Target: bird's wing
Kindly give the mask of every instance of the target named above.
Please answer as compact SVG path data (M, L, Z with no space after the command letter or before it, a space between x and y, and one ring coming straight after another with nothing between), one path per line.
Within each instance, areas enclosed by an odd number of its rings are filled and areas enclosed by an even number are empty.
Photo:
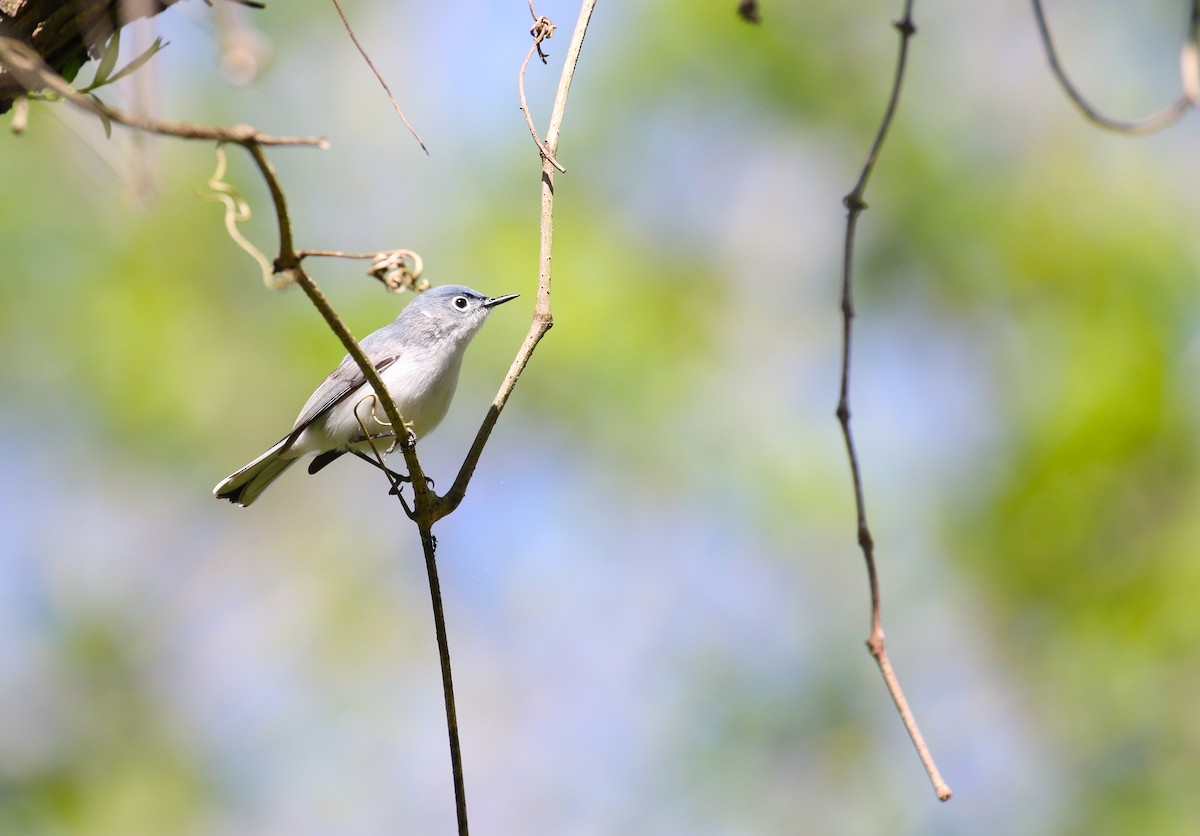
M356 362L348 354L340 364L322 383L314 392L302 409L284 448L286 450L311 423L366 384L366 379ZM398 359L399 355L394 352L382 355L368 356L377 371L384 370Z

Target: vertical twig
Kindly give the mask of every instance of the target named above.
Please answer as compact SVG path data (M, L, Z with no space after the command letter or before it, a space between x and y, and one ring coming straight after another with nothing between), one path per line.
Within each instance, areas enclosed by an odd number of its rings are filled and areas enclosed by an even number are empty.
M553 173L557 164L554 159L571 81L596 0L584 0L561 75L545 143L538 146L542 161L542 202L538 297L530 330L483 421L453 485L445 496L439 497L428 487L410 444L403 449L414 491L413 518L418 525L427 569L442 674L445 708L454 782L459 836L468 836L468 823L461 749L443 604L436 562L436 539L432 533L432 525L455 510L465 496L467 486L498 417L537 344L553 324L550 308L550 256L553 233Z
M575 70L597 0L584 0L568 48L554 102L544 145L550 155L542 154L539 265L539 282L534 314L528 333L484 418L453 485L441 499L438 518L452 512L465 497L467 487L498 418L537 345L553 325L551 303L554 185L554 157L557 152L567 102Z
M459 836L468 836L468 824L462 755L454 693L448 641L441 590L436 561L436 540L429 525L419 525L419 531L426 567L432 607L434 614L436 640L438 647L454 786L458 832Z
M900 35L900 44L891 94L877 133L855 186L843 201L848 211L844 245L841 301L843 332L840 387L837 414L847 450L855 498L858 540L867 567L871 604L871 629L866 645L879 667L885 683L939 799L948 800L953 793L942 777L917 725L886 652L880 610L880 591L872 537L867 520L862 475L851 426L849 399L852 335L854 312L852 297L852 263L857 221L866 206L863 197L867 183L877 161L896 111L905 73L909 43L916 30L912 18L913 0L905 0L903 18L894 24Z
M280 255L275 264L276 270L290 275L302 288L360 368L383 407L404 457L414 492L414 503L411 512L405 505L405 511L418 525L428 575L444 697L459 836L468 836L468 827L464 776L443 604L435 559L436 540L431 531L441 501L430 488L395 403L373 366L314 281L303 268L300 256L294 248L291 227L284 196L272 166L258 145L244 143L267 182L279 221ZM391 484L400 502L405 504L397 485Z

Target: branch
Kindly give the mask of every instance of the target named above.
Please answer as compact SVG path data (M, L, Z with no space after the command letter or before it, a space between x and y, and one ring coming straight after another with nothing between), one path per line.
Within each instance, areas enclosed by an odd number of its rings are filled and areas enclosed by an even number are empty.
M462 757L454 695L448 643L440 584L436 561L436 539L428 526L421 526L419 530L426 566L435 623L435 630L440 662L456 804L456 811L459 836L468 836L468 825Z
M542 154L540 235L538 292L531 326L477 433L452 486L440 500L436 520L454 511L465 496L468 485L499 416L538 344L553 325L551 294L555 155L557 150L568 97L573 77L596 0L583 0L581 8L561 73L544 145L549 154Z
M107 41L121 27L139 18L155 16L178 0L147 0L135 3L124 0L74 0L68 3L61 0L0 0L0 37L7 37L29 45L36 44L38 55L58 74L71 76L90 60L90 55ZM0 73L0 113L5 113L26 89L23 84Z
M430 493L412 441L408 433L403 430L404 422L391 395L358 343L315 282L303 268L300 255L294 248L290 219L283 191L272 165L259 144L255 142L242 142L265 179L276 211L280 239L279 254L274 263L275 272L280 273L300 286L363 373L383 408L414 482L414 491L418 496Z
M349 36L362 57L377 79L387 94L396 112L405 126L428 156L428 149L421 137L405 116L386 82L357 38L338 0L331 0Z
M13 39L0 38L0 63L26 85L37 84L48 87L76 106L133 129L157 134L238 144L247 150L266 181L276 212L280 239L279 254L274 263L275 271L299 284L363 372L383 407L393 427L404 426L393 399L354 338L315 283L302 267L300 258L294 248L290 219L284 194L275 172L262 147L269 145L311 145L325 150L329 144L323 137L274 137L260 133L250 126L216 127L142 117L100 103L79 93L60 76L52 71L30 47ZM396 434L401 447L406 453L406 463L423 477L419 464L408 458L413 446L402 431Z
M19 41L8 38L0 38L0 65L28 90L49 89L74 105L108 120L140 131L183 138L235 143L240 145L281 146L301 145L327 149L328 141L322 137L279 137L263 134L248 125L239 125L228 127L206 126L187 122L155 119L132 113L107 105L79 92L48 66L33 48Z
M299 284L363 373L383 408L393 428L404 426L394 401L359 345L314 281L303 268L300 257L294 247L291 224L284 193L272 165L263 150L263 146L309 145L324 149L329 145L323 137L276 137L263 134L249 126L216 127L142 117L102 104L80 93L46 65L31 47L11 39L0 38L0 63L26 86L32 84L50 88L74 105L136 130L182 138L234 143L245 148L264 177L276 212L280 240L278 257L274 261L274 272ZM395 436L414 482L414 492L428 503L437 499L428 486L411 440L406 432L398 431Z
M296 252L301 260L308 257L324 257L354 259L372 259L373 263L367 274L380 281L392 293L402 293L406 291L422 292L428 289L431 284L427 280L420 278L423 271L423 261L417 252L409 249L386 250L367 253L352 253L340 251L317 249L303 249Z
M30 47L10 39L0 39L0 63L16 74L23 85L32 79L49 87L71 103L116 122L138 130L193 139L203 139L238 144L248 152L266 182L276 214L279 236L279 253L273 264L274 273L299 284L366 378L383 409L406 462L415 497L410 516L418 524L428 571L443 686L460 836L467 836L467 825L464 782L445 620L435 560L436 541L431 532L432 523L450 511L439 513L445 504L431 489L418 460L414 444L395 403L372 363L302 264L303 255L355 255L331 251L296 251L286 198L274 168L263 149L264 145L314 145L323 148L328 145L323 138L279 138L266 136L249 127L217 128L147 119L102 104L81 94L48 67ZM414 282L416 277L403 263L410 251L393 251L376 255L391 256L380 261L379 269L407 271ZM404 504L398 484L392 483L393 491ZM419 273L419 258L413 252L415 271Z
M1033 11L1047 60L1059 84L1072 102L1088 120L1100 127L1116 132L1136 135L1156 132L1175 123L1200 102L1200 72L1198 54L1200 47L1200 0L1191 0L1187 36L1181 48L1180 65L1182 92L1174 102L1155 114L1134 121L1118 120L1105 115L1087 101L1070 80L1060 62L1041 0L1032 0Z
M850 422L849 389L850 381L853 309L852 296L852 259L858 218L866 207L863 197L868 180L874 169L896 111L904 78L909 43L916 30L912 18L913 0L905 0L903 18L894 24L900 35L900 44L891 94L882 120L856 184L843 201L848 211L844 244L841 306L843 318L843 333L839 400L836 412L844 438L853 482L857 520L858 540L867 568L871 602L871 631L866 645L878 665L887 687L939 799L946 802L953 794L942 778L923 738L886 653L880 610L880 593L873 541L867 519L861 470Z
M544 65L548 57L542 48L542 43L553 36L556 26L546 17L537 15L530 0L529 7L535 21L530 33L534 40L520 68L518 76L518 86L520 101L520 108L525 118L529 131L543 158L547 160L562 174L567 170L555 160L554 156L540 137L532 119L527 102L524 85L525 74L529 63L536 49Z

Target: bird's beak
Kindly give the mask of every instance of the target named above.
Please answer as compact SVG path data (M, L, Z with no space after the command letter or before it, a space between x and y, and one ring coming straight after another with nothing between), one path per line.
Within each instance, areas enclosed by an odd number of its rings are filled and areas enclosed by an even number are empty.
M509 294L501 296L489 298L482 303L482 307L487 308L491 308L512 300L518 298L519 294Z

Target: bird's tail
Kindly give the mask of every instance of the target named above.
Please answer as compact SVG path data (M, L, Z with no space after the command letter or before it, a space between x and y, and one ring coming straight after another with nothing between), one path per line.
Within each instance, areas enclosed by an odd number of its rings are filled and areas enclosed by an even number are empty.
M297 455L290 442L294 439L289 435L257 458L225 479L214 488L213 495L219 499L225 499L239 506L246 507L253 503L264 490L289 467L296 461Z

